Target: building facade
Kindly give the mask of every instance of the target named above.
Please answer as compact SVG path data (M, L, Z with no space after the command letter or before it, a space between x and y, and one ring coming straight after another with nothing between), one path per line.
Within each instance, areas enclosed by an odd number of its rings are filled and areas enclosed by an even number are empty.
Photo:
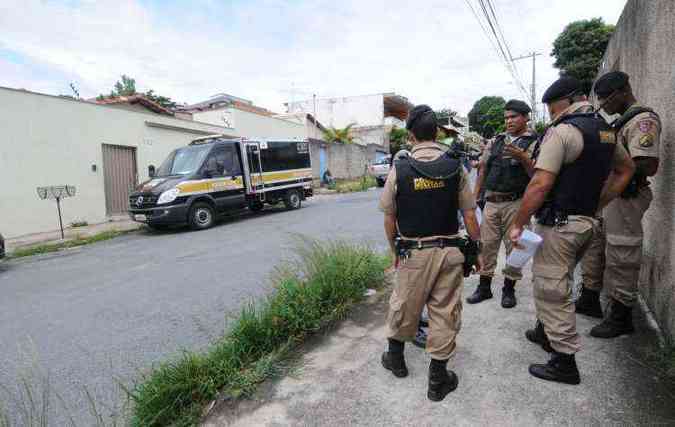
M64 226L76 221L103 222L114 216L125 215L128 192L138 183L148 179L148 165L159 166L172 149L188 144L192 139L205 135L227 133L227 128L177 118L134 106L127 108L117 105L100 105L90 102L0 87L0 117L4 118L0 138L0 178L5 184L0 204L0 231L6 238L59 229L55 202L39 199L36 187L56 185L72 185L76 187L76 196L62 201Z

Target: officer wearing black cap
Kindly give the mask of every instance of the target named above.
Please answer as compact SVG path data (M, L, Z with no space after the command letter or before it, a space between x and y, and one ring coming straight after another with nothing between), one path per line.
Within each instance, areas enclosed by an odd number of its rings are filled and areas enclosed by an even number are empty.
M382 365L397 377L405 377L408 373L403 354L404 342L414 339L423 306L428 308L429 334L426 349L432 358L429 370L428 399L439 402L458 385L457 376L446 368L448 361L455 352L455 340L461 324L461 300L464 256L458 247L461 243L458 237L459 224L457 211L461 209L469 237L475 241L479 240L480 232L475 213L475 204L466 173L458 160L450 157L442 146L435 142L438 126L434 112L428 106L422 105L411 109L407 122L412 147L410 155L397 159L387 179L380 202L380 208L385 213L384 226L397 269L397 280L391 297L387 319L388 333L388 350L382 356Z
M580 341L576 329L576 318L571 286L574 270L597 226L596 212L623 191L633 174L634 166L623 147L617 145L614 132L602 119L591 113L573 113L575 96L581 91L577 79L563 77L554 83L544 94L542 102L546 103L553 122L546 132L535 156L534 174L527 188L509 234L513 245L518 244L524 226L529 223L532 215L536 213L537 223L535 231L544 240L534 256L532 269L536 312L538 320L535 329L526 332L526 337L552 353L547 364L531 364L529 370L530 374L541 379L579 385L580 377L574 354L580 350Z
M621 196L610 203L602 212L606 250L587 254L593 259L584 259L584 265L593 266L597 280L588 280L585 276L581 296L577 302L577 312L597 317L602 317L599 295L604 283L607 287L610 298L609 310L605 315L605 320L590 331L591 337L610 338L633 332L632 308L637 299L639 274L641 265L643 232L641 221L653 198L647 178L656 174L659 164L659 143L661 128L659 116L651 109L638 103L632 92L628 75L620 70L602 75L593 86L600 105L609 114L621 114L620 118L612 124L617 134L617 142L627 149L636 166L636 172L628 187Z
M512 248L507 232L520 205L521 200L533 172L533 162L531 157L537 137L527 126L531 109L525 102L518 100L510 100L505 104L504 115L506 132L498 135L493 142L486 147L479 166L479 172L475 190L476 198L480 198L485 189L485 205L483 209L483 221L481 227L483 269L480 273L480 282L474 293L466 299L468 303L473 304L492 298L491 283L496 268L500 245L504 243L508 255ZM521 270L507 265L503 268L504 280L501 305L505 308L511 308L516 306L515 283L522 278Z

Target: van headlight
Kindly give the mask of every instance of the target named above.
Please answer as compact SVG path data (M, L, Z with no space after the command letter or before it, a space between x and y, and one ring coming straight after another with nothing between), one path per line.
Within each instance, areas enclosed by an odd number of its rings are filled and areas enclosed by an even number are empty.
M176 188L173 188L162 193L159 198L157 202L157 204L164 204L172 202L176 199L180 191Z

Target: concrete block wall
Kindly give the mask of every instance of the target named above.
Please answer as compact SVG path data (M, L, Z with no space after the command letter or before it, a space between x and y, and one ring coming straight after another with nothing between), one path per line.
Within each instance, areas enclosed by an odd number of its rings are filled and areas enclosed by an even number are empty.
M663 331L671 339L675 341L675 241L675 199L673 191L675 185L675 71L675 0L628 0L606 52L600 74L613 70L620 70L629 74L632 87L639 102L654 109L660 116L663 127L661 137L659 173L651 180L654 199L643 220L644 231L643 260L640 281L640 291Z

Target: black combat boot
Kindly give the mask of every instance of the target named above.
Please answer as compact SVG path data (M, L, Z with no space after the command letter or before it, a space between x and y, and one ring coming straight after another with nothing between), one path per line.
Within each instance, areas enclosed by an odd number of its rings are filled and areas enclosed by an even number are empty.
M430 365L429 372L428 399L436 402L442 401L448 394L456 389L458 385L458 379L456 374L452 371L447 371L447 366L448 360L436 360L432 359Z
M466 299L467 303L471 304L475 304L480 302L484 300L492 298L493 296L491 289L491 285L492 277L488 276L480 276L480 282L473 294Z
M602 308L600 302L600 292L589 289L582 285L581 294L575 303L576 313L583 314L592 317L599 318L603 318Z
M549 353L554 352L551 346L548 338L546 335L542 321L537 320L536 324L534 329L527 330L525 333L526 338L530 341L541 346L545 351Z
M576 385L580 383L580 375L576 363L574 354L566 354L553 352L549 361L545 364L534 364L530 365L529 370L530 374L534 376L548 381L552 381Z
M511 279L505 278L503 287L502 292L502 299L501 304L503 308L512 308L516 306L517 302L515 294L515 289L514 289L516 281Z
M634 329L632 319L632 308L624 305L616 300L612 299L610 304L609 311L604 321L591 329L590 334L591 336L599 338L613 338L625 334L629 334L634 332Z
M383 353L381 361L384 368L392 372L397 377L402 378L408 376L408 370L404 358L404 343L400 341L392 339L388 339L389 345L388 351Z

